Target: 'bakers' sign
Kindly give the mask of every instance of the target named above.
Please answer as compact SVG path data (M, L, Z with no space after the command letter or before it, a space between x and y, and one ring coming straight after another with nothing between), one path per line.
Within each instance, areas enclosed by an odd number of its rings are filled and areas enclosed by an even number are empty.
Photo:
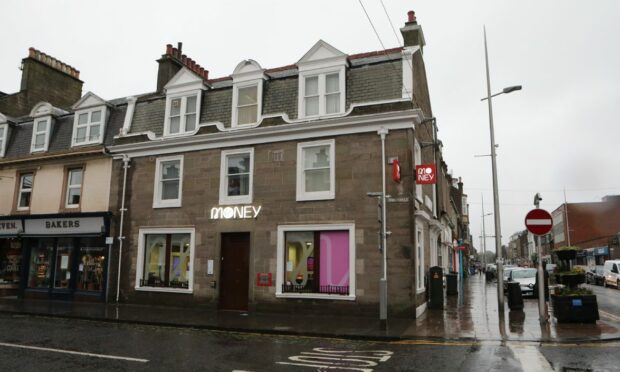
M104 218L102 217L77 217L75 218L55 218L29 219L25 220L25 235L54 235L77 234L100 234L105 231Z
M0 235L15 235L21 232L22 230L22 221L18 219L14 220L0 220Z

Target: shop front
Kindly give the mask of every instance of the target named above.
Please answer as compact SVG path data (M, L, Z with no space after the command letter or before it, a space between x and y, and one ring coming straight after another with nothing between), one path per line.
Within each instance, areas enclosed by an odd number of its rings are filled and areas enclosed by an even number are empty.
M22 220L13 218L7 219L3 217L0 221L0 297L11 296L17 296L20 285L20 275L22 263L22 243L18 236L23 230Z
M21 227L14 236L2 239L0 246L0 259L4 270L0 271L1 279L15 288L22 297L31 298L94 301L103 301L106 295L109 251L110 246L105 244L109 229L109 212L97 213L61 214L25 216L15 220ZM0 220L0 225L7 220Z

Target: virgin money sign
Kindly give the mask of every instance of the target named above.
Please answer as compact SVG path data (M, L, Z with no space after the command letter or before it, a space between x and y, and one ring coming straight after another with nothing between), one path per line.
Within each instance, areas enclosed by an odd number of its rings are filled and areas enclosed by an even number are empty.
M436 184L436 164L423 164L416 166L416 184Z

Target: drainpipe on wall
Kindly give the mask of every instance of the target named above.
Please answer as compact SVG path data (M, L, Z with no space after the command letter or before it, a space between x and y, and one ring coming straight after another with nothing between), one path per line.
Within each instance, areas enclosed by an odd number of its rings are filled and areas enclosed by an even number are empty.
M381 127L377 133L381 137L382 151L382 229L381 234L383 249L383 276L380 280L379 294L380 296L380 321L387 321L387 230L386 211L387 207L386 200L386 171L385 166L386 162L385 157L385 138L389 131L385 127Z
M123 153L123 183L121 201L120 215L119 234L118 238L119 240L118 269L117 278L116 301L118 305L120 293L120 284L121 272L122 254L123 242L125 238L123 234L124 215L127 210L125 206L126 188L127 174L129 167L130 157Z

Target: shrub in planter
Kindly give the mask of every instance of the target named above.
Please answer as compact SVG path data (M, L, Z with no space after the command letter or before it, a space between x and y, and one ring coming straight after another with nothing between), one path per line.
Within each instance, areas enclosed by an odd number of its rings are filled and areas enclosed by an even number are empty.
M556 255L560 261L567 261L572 260L576 258L577 252L581 250L580 248L571 246L565 246L556 249L553 251Z
M559 323L565 323L570 322L575 323L595 323L599 318L598 307L596 297L591 291L581 288L574 289L566 288L556 290L556 294L551 296L553 309L553 313Z

